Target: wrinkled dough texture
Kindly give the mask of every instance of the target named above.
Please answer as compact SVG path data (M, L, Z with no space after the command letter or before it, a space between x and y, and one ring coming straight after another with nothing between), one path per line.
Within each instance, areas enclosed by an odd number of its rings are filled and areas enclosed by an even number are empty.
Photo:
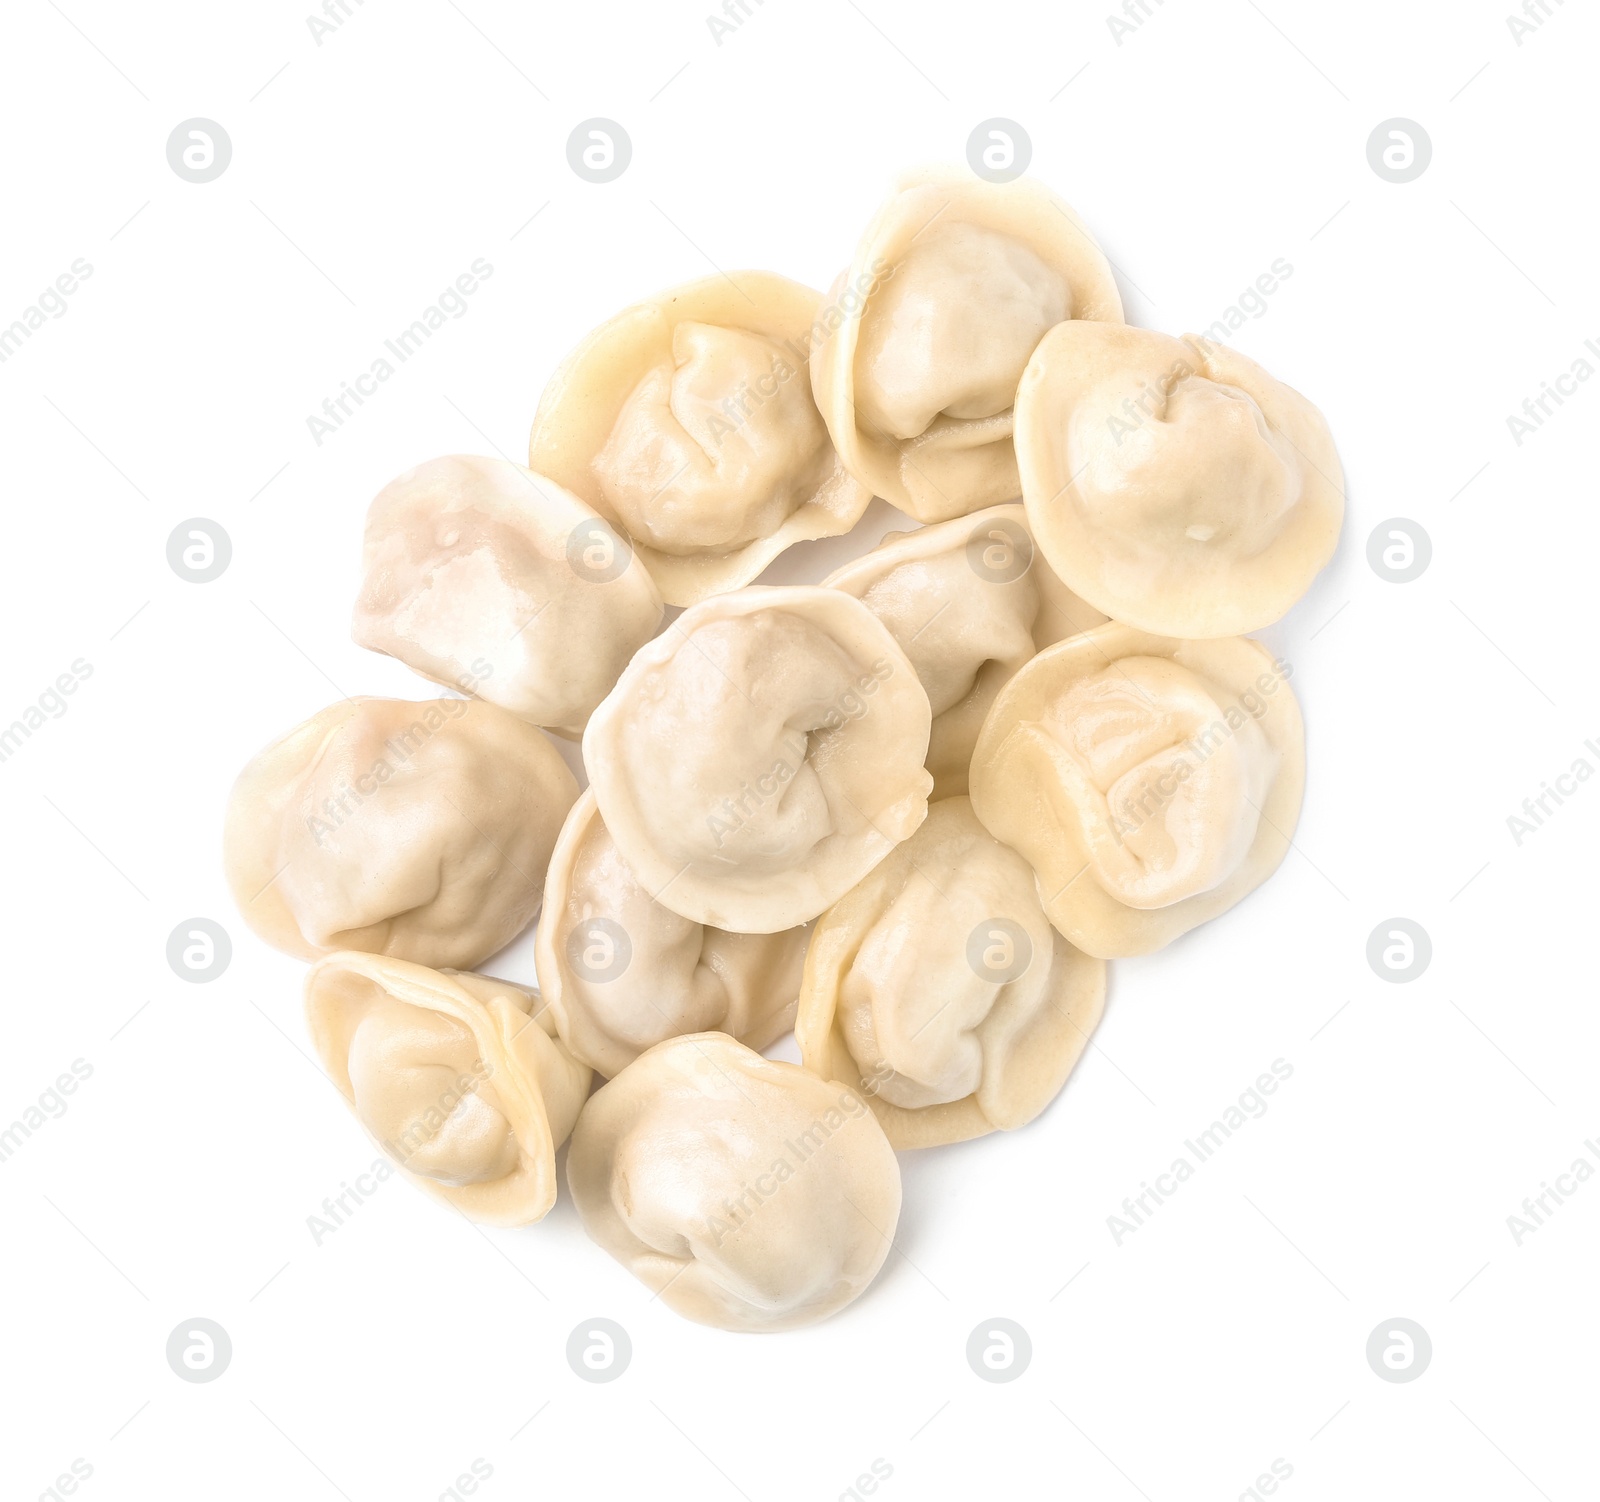
M1219 733L1224 696L1191 670L1163 657L1127 657L1074 683L1054 705L1043 727L1067 754L1068 779L1059 790L1079 828L1096 880L1112 896L1133 909L1158 909L1221 886L1243 862L1255 841L1261 812L1281 760L1255 721L1246 717L1231 736Z
M453 1018L384 996L370 1004L351 1037L348 1065L357 1116L390 1156L413 1174L452 1186L486 1183L507 1176L517 1169L522 1154L515 1132L499 1104L471 1030Z
M591 510L550 482L502 461L441 459L399 478L380 494L368 515L363 586L355 611L354 634L359 644L393 655L432 680L473 691L535 724L578 731L661 619L660 597L642 566L633 560L616 579L590 580L579 576L567 559L568 537ZM507 507L522 507L526 520L517 525L500 513Z
M1071 295L1065 279L1023 244L1009 236L968 222L937 223L917 238L863 310L855 358L855 402L860 421L871 435L902 441L920 437L940 416L967 421L995 417L1010 410L1023 369L1045 331L1071 315Z
M614 1074L653 1044L681 1035L716 1029L764 1046L792 1013L804 957L806 930L802 927L768 935L736 935L680 916L653 899L627 864L597 816L575 858L563 915L547 914L544 921L557 923L555 961L561 968L561 988L573 1049L603 1073ZM619 925L630 949L623 970L609 975L617 960L615 939L602 929L589 938L585 925L597 917ZM577 937L576 965L569 951L569 936Z
M1193 370L1152 380L1137 374L1096 384L1067 416L1062 478L1077 476L1070 492L1088 526L1129 556L1157 560L1181 550L1221 561L1254 558L1273 544L1301 496L1304 484L1303 462L1288 439L1271 425L1254 397L1242 389Z
M836 461L812 396L807 366L771 340L743 330L686 322L673 329L671 361L653 366L628 396L605 445L591 462L602 493L632 536L669 555L730 551L775 532L817 489Z
M1053 932L1037 898L1031 866L987 834L961 799L962 817L934 826L935 841L904 853L913 862L931 861L936 869L908 880L865 933L839 988L836 1018L850 1054L875 1092L891 1105L915 1109L974 1097L987 1119L1000 1122L1008 1116L1004 1070L1007 1054L1051 1000ZM1026 968L1012 980L1001 979L1026 957ZM1025 947L1005 924L1015 924L1026 937ZM949 805L937 804L929 823Z
M703 1034L662 1044L640 1058L592 1099L574 1132L568 1180L589 1233L683 1315L724 1328L754 1330L787 1328L824 1318L857 1297L877 1273L889 1249L900 1204L899 1170L894 1154L872 1114L852 1091L787 1064L772 1063L720 1034Z
M437 966L471 967L503 947L533 920L542 897L543 877L560 823L578 792L573 777L541 733L494 706L462 700L424 701L362 700L323 735L298 765L276 767L277 785L234 794L269 801L268 810L243 810L266 847L235 851L229 858L241 904L250 918L264 895L281 903L304 945L315 951L363 950Z

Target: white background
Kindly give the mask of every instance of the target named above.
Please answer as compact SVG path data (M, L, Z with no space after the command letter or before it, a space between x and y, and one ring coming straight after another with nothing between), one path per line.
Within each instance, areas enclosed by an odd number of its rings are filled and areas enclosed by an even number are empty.
M81 1057L94 1074L1 1168L0 1484L32 1499L81 1458L84 1497L437 1499L479 1458L494 1469L479 1496L836 1499L878 1458L894 1469L878 1497L1238 1498L1279 1458L1291 1499L1592 1497L1600 1187L1588 1182L1518 1246L1506 1219L1600 1134L1592 901L1600 787L1589 783L1518 847L1505 821L1600 736L1594 653L1594 382L1518 447L1505 420L1596 337L1592 9L1567 3L1518 46L1495 3L1169 0L1118 45L1100 5L767 0L717 46L700 0L535 9L497 0L369 0L318 47L300 5L11 0L5 7L0 325L82 256L94 273L0 370L6 560L0 724L83 657L94 673L0 771L8 968L0 1127ZM220 813L233 775L258 746L345 692L428 696L420 680L348 640L364 505L392 474L442 451L521 453L543 379L580 334L641 294L721 268L764 267L825 287L898 168L963 157L969 131L993 115L1027 127L1038 176L1076 206L1117 266L1130 320L1175 332L1207 326L1280 256L1294 271L1233 342L1321 405L1341 447L1351 498L1339 556L1268 642L1291 661L1309 725L1309 792L1294 854L1264 890L1154 958L1114 963L1107 1020L1060 1100L1026 1131L904 1158L906 1210L885 1276L843 1316L799 1334L744 1338L683 1323L586 1241L566 1198L541 1226L483 1234L394 1179L318 1247L306 1222L374 1153L305 1050L298 964L263 947L236 918L218 867ZM468 307L320 448L305 420L479 256L494 268ZM1278 1057L1294 1075L1252 1121L1120 1247L1106 1220ZM563 1358L568 1331L597 1315L628 1328L634 1363L614 1384L581 1383ZM1033 1364L1009 1385L980 1382L963 1356L973 1326L1003 1314L1031 1332ZM615 183L585 184L566 165L567 133L591 115L623 122L635 157ZM209 1386L179 1382L163 1356L169 1330L198 1315L228 1329L233 1364ZM167 934L196 914L227 925L236 951L221 979L188 985L166 963ZM1366 963L1368 933L1396 914L1424 925L1435 955L1420 980L1388 985ZM168 532L195 515L222 523L235 556L216 583L185 583L166 564ZM235 152L224 176L195 186L168 168L167 135L192 115L222 122ZM1400 1315L1430 1332L1432 1365L1408 1385L1380 1382L1364 1357L1369 1331ZM1421 121L1435 148L1426 174L1396 186L1370 170L1366 138L1393 115ZM1387 584L1366 563L1367 535L1396 515L1426 528L1435 556L1416 583ZM818 578L837 548L784 563L787 576ZM532 975L526 941L489 970Z

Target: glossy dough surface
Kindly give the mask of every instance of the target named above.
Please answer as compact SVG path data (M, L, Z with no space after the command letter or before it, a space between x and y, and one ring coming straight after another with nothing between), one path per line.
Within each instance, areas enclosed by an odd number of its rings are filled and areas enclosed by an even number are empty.
M310 970L304 991L308 1029L324 1067L373 1139L413 1182L480 1222L510 1227L540 1220L556 1199L555 1150L567 1139L588 1091L591 1074L556 1041L536 991L476 974L435 970L382 956L345 952L327 956Z
M1268 877L1288 852L1304 788L1304 729L1299 707L1286 680L1292 670L1255 641L1239 638L1188 642L1156 637L1113 623L1049 648L1003 688L985 725L972 765L972 805L987 829L1032 862L1049 919L1081 950L1105 957L1148 953L1231 907Z
M901 1187L898 1160L876 1119L853 1091L791 1064L769 1061L719 1032L666 1041L647 1052L592 1097L575 1127L568 1159L568 1184L588 1234L677 1312L693 1320L731 1330L774 1331L814 1323L836 1312L865 1291L888 1255L900 1211Z
M819 294L771 273L743 271L680 286L627 309L588 335L552 378L542 396L530 439L530 466L573 492L627 533L669 604L685 605L749 582L778 554L797 541L843 534L860 518L872 495L840 463L812 395L808 363Z
M967 792L968 767L985 716L1003 684L1038 651L1060 639L1104 622L1106 617L1068 591L1035 548L1023 506L1014 502L909 532L890 534L872 551L835 571L823 583L859 598L884 623L908 657L930 699L932 719L927 766L934 779L934 798L952 797Z
M922 522L939 521L1014 498L1020 493L1012 436L1014 399L1020 377L1040 337L1064 319L1122 320L1121 300L1108 264L1093 238L1068 206L1035 181L990 184L951 168L927 168L903 175L865 232L850 264L828 292L820 321L827 337L813 349L811 371L818 406L845 466L875 493Z
M1298 600L1336 549L1344 508L1343 470L1324 418L1306 399L1236 351L1192 335L1182 340L1131 326L1072 323L1054 328L1034 353L1018 392L1016 445L1024 499L1038 545L1067 585L1111 617L1149 631L1177 637L1208 638L1240 634L1277 621Z
M1021 1126L1036 1117L1059 1092L1101 1018L1105 998L1106 964L1079 951L1054 929L1043 911L1030 865L984 830L965 797L935 802L923 826L817 922L808 955L796 1031L805 1065L822 1078L847 1080L864 1095L896 1148L927 1147Z
M812 586L754 586L695 605L638 654L588 724L582 748L604 824L627 862L654 900L693 920L741 934L773 933L809 921L854 884L924 818L931 779L923 767L931 718L927 697L906 657L877 617L841 591Z
M240 911L258 935L284 952L309 959L338 949L358 949L435 966L472 967L497 952L531 924L540 906L546 867L563 819L577 796L576 780L543 733L490 703L456 698L422 702L360 697L332 705L263 750L241 772L230 797L224 833L224 867Z
M624 544L613 568L591 563L594 548L618 545L597 512L554 482L502 459L450 455L430 461L395 478L371 503L366 522L362 585L353 616L353 637L365 647L392 655L432 681L471 692L535 724L576 736L636 649L653 635L662 617L662 599L646 569Z
M760 1051L792 1027L809 931L803 926L771 934L735 934L685 918L653 900L620 853L601 820L592 789L585 791L568 816L551 861L537 945L537 969L555 1027L571 1051L605 1076L613 1077L646 1049L671 1037L707 1031L721 1031Z

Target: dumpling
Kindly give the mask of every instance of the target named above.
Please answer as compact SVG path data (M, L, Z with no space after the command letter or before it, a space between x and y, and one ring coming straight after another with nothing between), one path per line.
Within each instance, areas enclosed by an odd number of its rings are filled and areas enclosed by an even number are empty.
M984 719L1000 687L1044 646L1104 622L1106 617L1067 590L1035 550L1023 506L1014 502L910 532L890 534L876 549L840 568L822 582L859 598L884 623L908 657L930 699L932 721L927 766L934 779L933 797L946 798L967 792L969 763Z
M502 459L447 455L399 475L375 497L367 515L362 586L353 617L353 638L362 646L394 656L426 678L493 702L530 722L575 738L636 649L654 634L664 613L660 593L630 547L592 508L551 481Z
M924 819L931 779L923 767L931 721L928 699L903 651L869 609L840 591L814 586L755 586L703 601L642 649L588 723L582 751L605 825L622 856L657 902L699 923L745 934L774 933L807 922L840 897Z
M1015 498L1020 492L1012 439L1014 398L1024 367L1043 334L1065 319L1122 321L1122 304L1108 263L1091 234L1067 205L1031 179L993 185L951 168L928 168L903 175L863 235L852 261L830 290L820 321L824 341L813 346L812 381L819 408L845 467L867 487L921 522L940 521Z
M701 1323L738 1331L778 1331L825 1320L859 1296L877 1275L891 1247L901 1204L900 1166L882 1128L855 1091L787 1063L770 1061L721 1033L704 1033L668 1040L647 1051L592 1097L578 1119L568 1156L568 1185L588 1235L678 1313Z
M1024 500L1039 548L1068 586L1112 618L1151 632L1190 639L1233 636L1276 622L1301 597L1337 547L1344 507L1343 471L1326 421L1312 404L1243 355L1197 335L1178 340L1146 329L1069 322L1052 330L1033 354L1018 393L1016 446Z
M796 1030L804 1064L821 1078L847 1081L866 1098L896 1149L950 1143L1028 1124L1057 1096L1102 1016L1106 984L1106 962L1081 953L1054 929L1043 911L1030 864L983 829L966 797L933 803L925 824L818 921L810 944Z
M232 790L224 827L224 865L237 905L254 932L282 951L306 959L344 948L379 953L437 967L471 968L503 948L532 922L539 909L547 864L559 829L578 792L574 777L544 733L491 704L459 698L420 702L359 697L332 705L264 749L243 769Z
M567 818L550 863L536 952L537 972L557 1030L569 1049L604 1076L614 1076L652 1045L672 1037L713 1030L726 1033L759 1051L792 1028L809 932L804 926L772 934L734 934L682 917L653 899L623 858L601 820L592 788L583 793Z
M555 1152L568 1137L588 1092L592 1074L558 1042L536 991L481 975L437 970L382 956L347 951L328 956L312 967L305 984L305 1010L311 1038L324 1067L372 1138L412 1181L480 1223L515 1227L542 1219L557 1199Z
M530 466L581 498L628 534L668 604L685 605L745 584L794 542L843 534L861 517L872 496L841 464L812 396L808 360L819 295L770 272L740 272L683 285L627 309L588 335L551 379L541 398L530 440Z
M971 765L973 809L992 834L1022 854L1034 867L1042 903L1054 926L1082 951L1107 958L1148 953L1226 910L1267 879L1287 854L1305 787L1302 714L1287 680L1293 669L1252 639L1172 640L1111 623L1047 649L1006 685L989 714Z

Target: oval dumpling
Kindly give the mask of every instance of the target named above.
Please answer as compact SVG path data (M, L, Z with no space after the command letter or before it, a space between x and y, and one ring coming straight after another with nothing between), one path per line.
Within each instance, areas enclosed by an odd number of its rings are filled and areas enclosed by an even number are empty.
M980 738L971 769L971 802L986 828L1033 864L1045 909L1057 929L1085 953L1109 958L1151 952L1237 903L1275 871L1289 849L1304 789L1304 728L1285 664L1249 638L1185 641L1156 637L1113 622L1048 649L1014 677L997 698Z
M1309 401L1238 352L1194 334L1181 339L1134 327L1072 323L1053 329L1033 354L1017 397L1017 448L1023 498L1039 547L1068 586L1112 618L1156 634L1191 639L1236 636L1275 622L1302 596L1336 549L1344 510L1344 474L1324 417Z
M813 398L808 362L820 295L770 272L736 272L673 288L621 312L589 335L552 377L541 398L530 438L530 467L573 492L627 534L670 605L686 605L747 583L794 542L844 534L862 517L872 493L845 471Z
M490 703L462 698L422 702L360 697L332 705L264 749L241 772L230 797L224 833L224 865L237 905L254 932L282 951L308 960L344 948L379 953L437 967L472 968L524 931L538 913L548 861L562 822L577 796L577 783L553 744L541 731Z
M808 922L847 890L924 818L931 779L924 768L931 717L927 695L892 635L864 605L840 591L814 586L756 586L711 598L692 608L638 653L588 725L582 748L601 816L621 855L656 901L697 922L744 935L773 933Z
M1040 650L1058 640L1104 622L1106 617L1067 590L1036 550L1022 505L1013 502L909 532L889 534L875 549L832 573L823 583L859 598L884 623L906 654L929 696L933 716L927 762L937 799L966 793L970 760L985 716L1003 684Z
M516 1227L542 1219L557 1199L556 1151L568 1137L589 1090L591 1073L561 1045L536 991L486 976L433 969L383 956L343 951L323 958L308 972L304 1006L311 1038L326 1071L375 1141L412 1181L480 1223Z
M809 949L796 1029L804 1064L821 1078L846 1080L866 1098L896 1148L924 1147L1019 1127L1034 1119L1058 1094L1101 1018L1106 988L1106 962L1080 952L1053 928L1040 903L1031 865L988 833L964 796L936 802L923 826L817 922Z
M1029 178L995 185L954 169L928 168L902 175L864 234L850 264L831 288L820 320L826 340L814 348L811 367L817 403L844 464L864 485L921 522L943 521L1020 495L1012 438L1014 401L1020 377L1041 337L1061 320L1123 320L1122 304L1110 267L1091 234L1064 202Z
M567 1167L569 1188L588 1235L678 1313L697 1322L737 1331L778 1331L815 1323L846 1307L873 1281L890 1251L901 1205L899 1162L875 1117L853 1090L788 1063L770 1061L721 1033L704 1033L665 1041L642 1055L589 1099L573 1132Z
M659 627L664 605L652 579L625 540L588 505L552 481L505 460L460 455L435 458L397 477L373 499L366 520L362 585L353 616L352 636L362 646L394 656L427 679L477 695L531 722L575 738L633 654Z
M723 1032L757 1050L768 1046L792 1027L808 935L805 926L770 934L733 934L683 917L654 900L625 861L604 826L591 788L583 793L569 815L551 860L537 942L537 967L547 1005L560 1036L574 1054L606 1077L613 1077L648 1048L674 1036L709 1031Z

